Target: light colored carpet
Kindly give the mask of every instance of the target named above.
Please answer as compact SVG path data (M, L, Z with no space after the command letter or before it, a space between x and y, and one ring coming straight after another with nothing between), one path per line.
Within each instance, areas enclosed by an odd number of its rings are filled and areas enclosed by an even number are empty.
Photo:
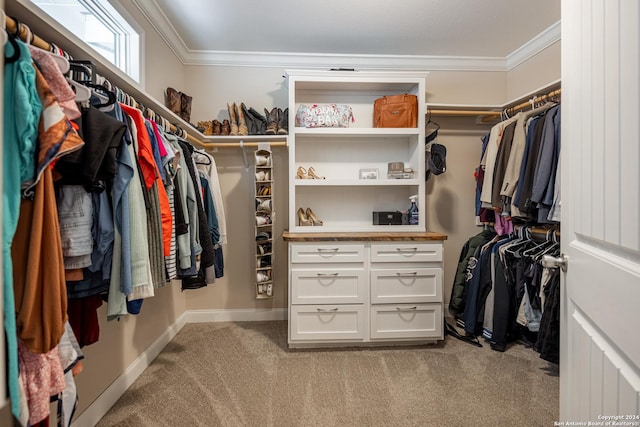
M478 348L450 337L438 345L404 348L332 350L286 350L286 321L200 324L187 324L105 416L98 426L375 426L551 426L558 417L559 382L557 367L542 360L534 350L516 344L502 354L491 350L488 345Z

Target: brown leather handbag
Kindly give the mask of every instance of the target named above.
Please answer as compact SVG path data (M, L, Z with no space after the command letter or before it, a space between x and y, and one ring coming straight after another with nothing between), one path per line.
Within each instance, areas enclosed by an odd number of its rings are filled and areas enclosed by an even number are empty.
M412 94L397 95L385 96L374 101L374 121L373 126L377 128L412 128L417 127L418 115L418 103L417 96Z

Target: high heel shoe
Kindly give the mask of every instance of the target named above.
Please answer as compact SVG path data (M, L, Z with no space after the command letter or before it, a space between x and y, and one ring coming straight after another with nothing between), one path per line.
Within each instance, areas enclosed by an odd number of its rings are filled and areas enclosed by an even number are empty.
M301 226L312 226L313 224L312 222L307 216L302 208L297 209L298 225Z
M323 225L323 221L318 218L313 211L309 208L307 208L306 211L306 216L313 226L321 226Z
M309 167L308 172L307 174L309 179L325 179L325 177L323 176L318 176L315 172L314 168L313 167Z
M307 174L307 173L306 169L300 166L300 167L297 168L296 177L296 179L308 179L309 177Z

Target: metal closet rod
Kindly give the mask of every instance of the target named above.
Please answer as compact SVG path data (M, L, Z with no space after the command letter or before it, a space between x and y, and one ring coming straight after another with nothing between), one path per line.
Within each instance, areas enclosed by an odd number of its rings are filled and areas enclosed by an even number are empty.
M437 109L429 109L427 114L431 114L433 116L495 116L500 116L502 113L502 111L475 110L459 110Z
M29 27L24 24L22 22L19 29L18 24L12 17L6 16L6 29L7 33L18 36L22 40L32 45L45 50L52 51L52 45L30 31ZM28 39L30 34L30 41Z
M489 121L496 117L501 116L504 111L506 111L511 114L523 109L532 107L532 103L536 103L545 102L550 99L557 97L561 94L561 89L557 89L540 96L534 96L528 100L511 107L505 107L499 111L477 110L459 110L437 109L429 109L427 113L436 116L483 116L482 121Z
M287 141L271 141L267 140L259 141L248 141L238 140L240 141L218 142L199 142L200 145L205 148L229 148L258 147L263 144L267 144L271 147L287 147Z
M516 224L514 227L514 231L517 232L525 229L534 240L544 241L554 237L559 241L561 234L560 227L559 225L555 225L548 227L542 225L534 226Z

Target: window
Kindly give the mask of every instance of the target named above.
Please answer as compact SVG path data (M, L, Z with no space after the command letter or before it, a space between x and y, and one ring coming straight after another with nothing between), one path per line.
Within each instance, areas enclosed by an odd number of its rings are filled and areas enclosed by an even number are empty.
M70 31L135 80L140 82L140 35L112 5L108 0L30 0L36 5Z

